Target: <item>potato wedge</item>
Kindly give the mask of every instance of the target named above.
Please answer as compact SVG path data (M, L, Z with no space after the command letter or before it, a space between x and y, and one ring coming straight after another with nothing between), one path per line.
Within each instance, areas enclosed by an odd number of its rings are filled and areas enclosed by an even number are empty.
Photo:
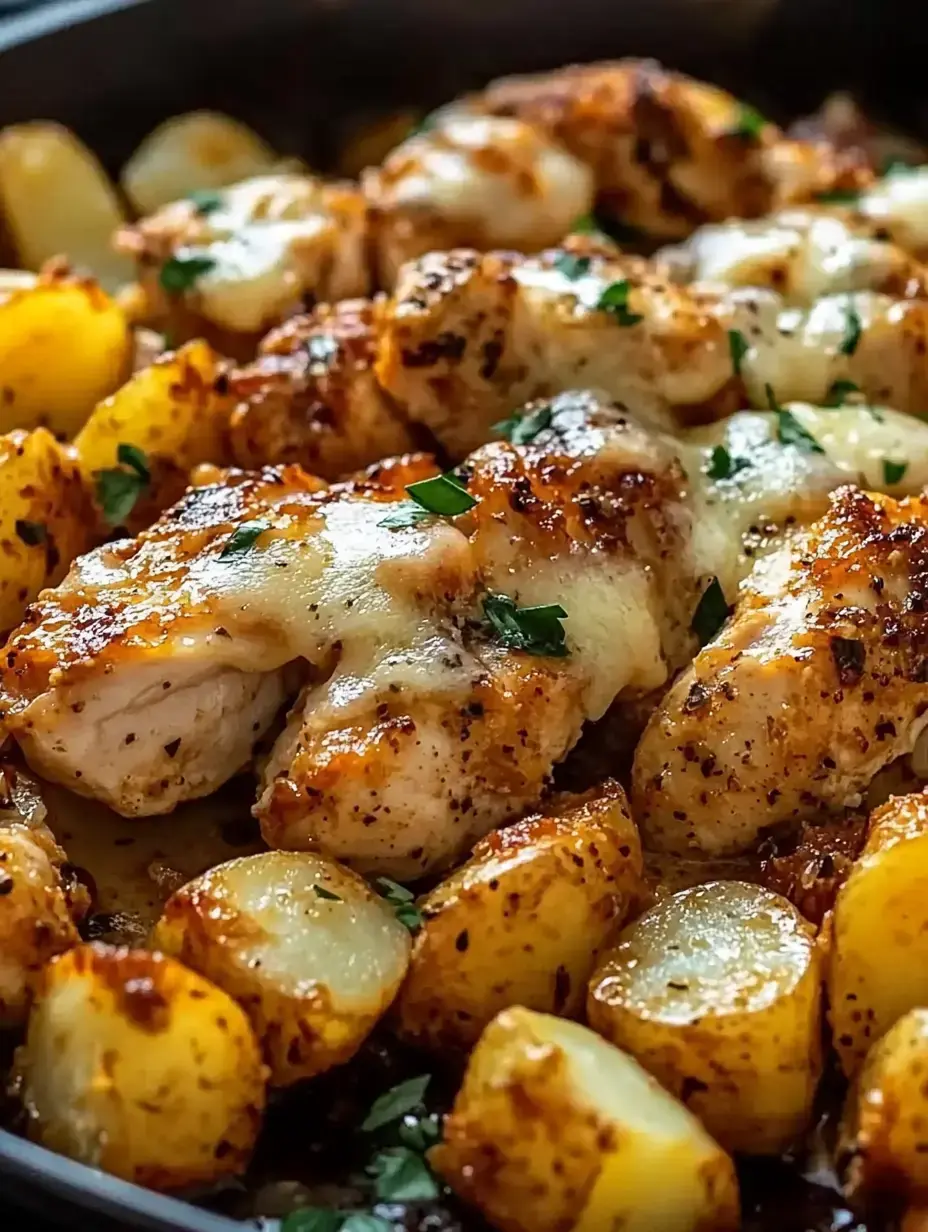
M208 977L241 1003L251 1020L271 1070L271 1083L284 1086L350 1059L393 1000L408 966L411 936L387 904L355 873L315 854L274 851L244 857L222 864L181 888L169 900L153 934L153 943Z
M223 187L247 178L272 172L280 157L248 126L222 113L203 110L172 117L163 122L144 139L124 167L120 177L123 190L137 213L144 215L196 191Z
M234 404L225 391L225 363L204 341L194 341L139 370L115 394L99 403L74 441L78 456L89 482L97 472L118 466L118 445L132 445L144 454L150 480L142 488L125 526L134 533L144 527L184 493L191 468L205 462L226 463L225 429Z
M21 622L25 609L42 588L59 583L75 557L91 547L96 535L96 518L72 449L58 443L48 431L40 427L31 432L14 431L0 437L0 636L4 637Z
M471 1048L490 1019L511 1004L576 1018L583 1010L587 984L599 953L614 928L620 925L644 892L641 847L621 786L611 780L590 794L560 799L547 815L536 815L489 836L477 845L469 861L453 872L419 903L426 921L415 938L410 969L396 1006L400 1033L411 1041L435 1050Z
M739 881L717 881L679 892L656 905L623 931L616 946L604 958L591 981L588 1011L591 1026L634 1057L694 1112L724 1147L744 1153L780 1153L796 1141L808 1123L821 1066L821 970L814 929L786 899L762 887Z
M240 1171L248 1160L258 1132L265 1100L264 1073L258 1046L244 1013L225 993L169 957L141 951L86 943L56 958L47 967L16 1065L32 1138L54 1150L118 1176L159 1190L208 1183Z
M84 273L91 273L112 292L133 276L132 262L112 249L111 238L125 218L118 194L96 156L70 130L51 122L37 121L8 127L0 131L0 207L19 262L28 269L37 270L50 258L64 256Z
M834 1045L846 1073L851 1077L861 1065L869 1049L908 1010L928 1003L928 794L920 793L893 798L873 812L863 850L836 898L828 979L829 1011Z
M472 1055L462 1086L444 1126L444 1141L430 1152L430 1162L459 1196L477 1206L500 1232L596 1232L621 1228L623 1232L722 1232L739 1227L738 1189L732 1162L690 1113L657 1084L635 1061L581 1025L519 1007L503 1011L486 1029Z
M96 403L117 388L129 373L132 360L132 336L123 312L94 281L70 276L56 269L49 269L33 287L27 287L0 297L0 428L4 431L45 425L57 435L70 437L80 428Z
M928 1009L911 1009L872 1047L849 1092L839 1137L839 1160L846 1160L845 1188L849 1198L862 1205L872 1206L884 1199L921 1203L928 1200Z

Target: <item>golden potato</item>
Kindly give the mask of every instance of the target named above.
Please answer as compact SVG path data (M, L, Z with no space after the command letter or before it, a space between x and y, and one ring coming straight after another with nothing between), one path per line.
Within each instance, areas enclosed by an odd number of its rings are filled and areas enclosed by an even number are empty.
M123 190L138 214L144 215L196 191L223 187L247 178L268 173L278 164L278 155L246 125L224 114L205 110L168 118L143 140L125 166L120 177Z
M623 1232L722 1232L739 1227L738 1189L732 1162L692 1115L656 1083L635 1061L579 1024L520 1008L504 1010L486 1029L472 1055L461 1088L444 1126L444 1141L430 1152L430 1163L461 1197L477 1206L500 1232L596 1232L621 1228Z
M149 524L163 510L180 497L188 484L189 471L203 462L222 463L226 461L225 429L234 403L225 391L225 363L204 341L194 341L138 370L117 392L97 405L74 442L87 479L120 465L119 446L131 446L142 453L148 478L139 484L129 518L107 517L111 524L124 524L133 532ZM106 518L106 499L101 500L99 479L96 492Z
M259 1130L265 1100L264 1071L257 1042L243 1012L228 995L170 957L96 944L83 944L52 960L47 966L16 1065L31 1137L49 1148L129 1180L160 1190L209 1183L244 1169Z
M764 888L744 882L718 881L684 890L660 902L622 932L617 944L603 959L591 982L587 1016L593 1028L630 1054L694 1112L723 1146L744 1153L780 1153L795 1142L807 1125L821 1067L821 970L814 929L786 899Z
M925 1203L928 1199L928 1009L909 1010L870 1050L848 1095L839 1140L839 1159L848 1160L845 1179L848 1196L858 1203L871 1204L883 1198Z
M316 854L273 851L244 857L219 865L178 890L168 901L153 934L153 944L202 973L239 1001L250 1017L276 1085L286 1085L350 1059L393 1000L409 964L410 934L386 903L357 874Z
M420 902L425 923L414 940L411 966L396 1006L400 1032L411 1041L438 1050L471 1047L489 1021L501 1010L513 1004L576 1018L583 1010L587 984L599 952L614 928L621 924L644 891L641 847L622 788L612 780L590 794L560 799L548 815L536 815L489 836L477 845L469 861L453 872Z
M8 127L0 131L0 209L19 262L28 269L37 270L50 258L64 256L83 271L91 273L111 291L132 277L132 261L112 250L111 237L125 219L118 195L97 157L69 130L52 122L36 121Z
M829 1010L834 1045L846 1074L854 1075L872 1044L909 1010L928 1003L928 794L918 793L893 798L872 813L865 847L835 899L828 980Z
M116 389L128 374L132 360L132 336L123 312L95 282L50 269L34 285L0 297L0 428L5 431L42 425L60 436L71 436L80 428L96 403Z
M14 431L0 437L0 634L4 637L21 622L26 607L43 588L60 582L74 558L93 545L97 521L72 449L58 443L46 429L38 428L31 432Z

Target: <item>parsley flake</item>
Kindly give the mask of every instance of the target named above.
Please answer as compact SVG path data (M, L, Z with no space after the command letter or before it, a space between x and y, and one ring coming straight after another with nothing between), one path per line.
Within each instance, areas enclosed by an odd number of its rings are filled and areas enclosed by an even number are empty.
M280 1232L338 1232L343 1228L346 1217L346 1213L329 1209L313 1208L303 1208L290 1213L282 1222Z
M407 494L413 501L428 513L450 517L458 516L477 505L477 499L471 495L461 481L451 473L447 473L411 484L406 487Z
M492 430L513 444L519 446L529 444L543 431L550 427L553 415L551 405L545 404L524 414L515 414L509 418L493 425Z
M378 526L394 530L412 527L430 516L428 511L412 501L396 502L391 513L379 521Z
M377 877L375 882L380 894L393 909L396 919L410 931L414 933L422 924L424 918L420 909L416 906L414 893L398 883L387 877Z
M424 1074L395 1085L375 1100L360 1128L366 1132L372 1132L394 1121L399 1120L422 1105L424 1095L431 1079L430 1075Z
M111 526L123 525L140 497L148 488L151 478L146 456L142 450L128 443L120 442L117 448L117 460L120 466L102 469L95 473L95 492L105 520Z
M862 324L859 316L852 302L848 305L845 327L845 331L839 347L840 353L850 356L856 351L862 334Z
M554 261L554 267L566 278L573 281L585 276L591 268L592 260L590 256L581 256L571 253L563 253Z
M198 214L205 216L210 214L221 208L223 202L221 194L214 190L197 190L189 194L188 200L194 205Z
M713 577L699 600L691 621L691 628L703 647L713 640L723 627L731 612L717 577Z
M410 1202L435 1200L439 1195L439 1186L421 1154L406 1147L396 1147L377 1153L366 1171L374 1178L375 1194L378 1200L384 1202Z
M896 462L889 459L884 459L882 463L884 483L888 486L893 486L901 481L908 469L908 463L904 461L902 462Z
M407 1114L398 1128L398 1137L403 1144L413 1150L424 1152L437 1143L441 1137L441 1128L440 1119L437 1114L432 1113L424 1116Z
M738 108L738 112L735 122L728 131L729 135L740 137L749 140L757 140L761 135L768 122L760 112L749 104L741 103Z
M488 594L483 602L484 614L501 642L506 646L535 655L557 657L567 657L566 635L561 622L568 615L564 608L556 604L520 608L510 597L500 594Z
M631 312L628 307L628 301L631 288L628 280L621 280L612 283L604 289L596 305L596 309L611 314L620 326L627 327L634 326L644 319L643 315Z
M317 897L323 900L328 901L340 902L343 901L339 895L318 884L314 884L313 889Z
M174 256L168 259L161 268L159 275L159 281L163 290L171 295L180 295L190 290L201 276L213 269L216 263L213 257L203 254L192 254L185 256Z
M230 535L219 554L219 559L224 559L230 556L242 553L251 549L258 537L270 528L267 522L257 520L238 526Z
M393 1222L375 1214L360 1212L354 1212L347 1216L341 1226L341 1232L394 1232L395 1226Z
M803 426L791 411L781 407L777 404L772 386L768 383L765 387L768 404L777 417L777 440L784 445L791 445L803 452L824 454L825 450Z
M861 393L859 386L852 381L840 379L833 382L828 391L823 405L827 407L838 407L846 405L847 395Z
M46 543L48 536L47 526L43 523L17 519L15 523L15 531L20 540L28 546L36 546Z
M708 477L714 480L723 480L731 478L740 471L750 466L749 460L742 457L733 457L725 446L719 444L712 451L706 473Z
M847 188L837 188L831 190L825 191L815 194L815 200L821 203L844 204L854 204L858 202L860 195L858 190Z
M729 349L734 373L737 377L741 375L743 360L750 348L749 344L741 331L732 329L728 331Z

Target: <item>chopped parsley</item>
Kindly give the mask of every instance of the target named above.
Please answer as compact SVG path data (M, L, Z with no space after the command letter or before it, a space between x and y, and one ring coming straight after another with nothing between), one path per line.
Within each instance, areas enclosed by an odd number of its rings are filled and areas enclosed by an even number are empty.
M772 386L768 383L765 387L768 404L777 417L777 440L784 445L791 445L803 452L824 454L825 450L803 426L791 411L781 407L777 404Z
M738 112L735 122L728 131L729 135L736 136L750 140L757 140L761 135L768 122L760 112L749 104L741 103L738 108Z
M316 883L312 886L316 896L323 900L339 902L343 901L339 895Z
M394 1224L389 1220L371 1213L363 1212L349 1212L318 1208L304 1208L293 1212L281 1222L280 1232L394 1232Z
M564 608L556 604L520 608L510 597L500 594L488 594L483 601L484 614L501 642L507 646L533 655L559 657L567 656L566 636L561 622L568 615Z
M430 516L427 510L418 505L413 501L401 501L394 504L392 512L378 522L378 526L394 530L408 528L416 525Z
M588 256L580 256L570 253L563 253L554 261L554 268L571 281L578 279L588 274L593 260Z
M406 491L409 497L427 513L450 517L457 516L473 508L478 502L466 489L463 483L450 472L408 485Z
M585 234L604 237L619 245L640 245L644 238L642 230L605 216L597 212L579 216L571 225L570 232L576 234Z
M628 301L631 288L628 280L621 280L612 283L604 289L596 305L597 310L609 313L614 317L618 324L624 327L634 326L644 319L642 315L630 311L628 307Z
M192 254L187 256L174 256L168 259L161 268L159 275L159 281L163 290L171 295L180 295L190 290L201 276L213 269L216 263L214 258L204 254Z
M740 377L742 368L742 362L750 347L742 332L734 329L728 331L729 348L734 374Z
M424 1158L420 1153L407 1147L395 1147L382 1151L375 1155L367 1170L374 1179L375 1196L379 1202L412 1202L433 1200L439 1196L439 1187Z
M400 1083L391 1088L375 1100L361 1127L364 1132L372 1132L402 1118L407 1114L421 1108L425 1092L431 1079L431 1075L425 1074Z
M492 430L515 445L526 445L532 442L538 434L550 427L553 413L550 404L546 404L524 414L515 414L509 418L493 425Z
M896 462L889 459L884 459L882 463L884 483L888 486L893 486L901 481L908 469L908 462Z
M833 382L828 391L823 405L827 407L839 407L845 405L848 395L860 393L860 387L852 381L840 379Z
M393 909L396 919L411 932L416 932L423 922L423 916L421 910L416 906L414 893L398 883L389 878L381 876L375 879L375 884L380 894Z
M219 559L224 559L230 556L243 553L251 549L260 535L271 528L267 522L257 520L239 526L230 535L219 554Z
M146 456L142 450L132 444L120 442L117 448L117 460L120 466L102 469L95 473L95 485L96 499L109 526L123 525L140 497L149 487L151 476Z
M843 338L839 346L840 353L850 356L856 351L862 334L862 323L852 301L848 307Z
M423 1116L408 1114L404 1117L397 1131L401 1143L416 1151L424 1152L439 1141L441 1136L441 1125L439 1116L433 1113Z
M815 194L815 199L821 203L846 204L854 204L858 202L861 193L857 190L848 188L837 188L831 190L825 191Z
M708 477L715 480L722 480L730 478L740 471L750 466L749 460L742 457L733 457L725 446L719 445L713 449L706 472Z
M49 537L47 527L44 523L18 519L15 523L15 531L20 540L28 546L37 546L45 543Z
M189 194L188 198L195 207L198 214L205 216L210 214L221 208L223 202L221 194L214 190L198 190Z
M691 621L691 628L703 647L713 640L724 625L731 612L717 577L713 577L699 600Z

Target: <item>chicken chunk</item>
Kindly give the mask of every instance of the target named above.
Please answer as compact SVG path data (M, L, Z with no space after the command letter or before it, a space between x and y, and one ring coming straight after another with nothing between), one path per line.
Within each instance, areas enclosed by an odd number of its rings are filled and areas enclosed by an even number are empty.
M928 499L916 496L899 502L846 487L833 496L831 509L821 520L757 566L744 586L734 617L677 680L650 721L637 750L633 774L634 813L649 844L681 854L694 850L714 855L747 850L771 827L825 810L858 805L876 771L911 750L928 721L925 620L922 597L928 571Z

